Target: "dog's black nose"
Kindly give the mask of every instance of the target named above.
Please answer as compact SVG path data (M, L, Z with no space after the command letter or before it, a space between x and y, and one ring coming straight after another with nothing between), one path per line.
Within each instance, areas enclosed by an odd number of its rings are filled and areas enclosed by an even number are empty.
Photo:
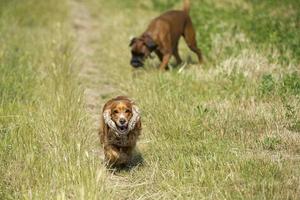
M126 123L126 120L122 118L122 119L119 120L120 124L122 124L122 125Z
M136 68L144 66L142 65L144 64L140 62L135 60L132 60L130 64L134 67Z

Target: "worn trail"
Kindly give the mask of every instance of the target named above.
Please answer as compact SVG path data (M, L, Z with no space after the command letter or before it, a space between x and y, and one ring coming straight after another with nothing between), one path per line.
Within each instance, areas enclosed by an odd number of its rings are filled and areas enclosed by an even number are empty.
M77 38L78 58L80 66L80 71L79 76L81 84L84 88L84 93L86 105L86 108L93 125L93 130L97 131L99 127L99 121L101 106L103 103L103 97L113 93L115 89L111 85L107 84L108 80L103 74L104 74L102 70L93 59L95 55L95 49L93 45L95 45L95 41L97 41L97 33L99 28L96 21L92 18L90 13L88 9L83 2L73 1L71 3L71 9L73 21L73 28Z

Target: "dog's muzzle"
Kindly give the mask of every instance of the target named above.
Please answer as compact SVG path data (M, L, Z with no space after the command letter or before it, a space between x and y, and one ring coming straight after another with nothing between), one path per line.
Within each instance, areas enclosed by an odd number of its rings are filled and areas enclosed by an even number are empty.
M131 59L130 65L131 64L134 68L143 67L144 64L143 63L140 58L134 57Z

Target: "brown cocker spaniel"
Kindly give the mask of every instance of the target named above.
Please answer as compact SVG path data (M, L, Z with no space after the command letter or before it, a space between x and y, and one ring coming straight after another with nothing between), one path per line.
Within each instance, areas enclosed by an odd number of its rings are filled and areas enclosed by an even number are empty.
M132 100L125 96L119 96L108 101L104 106L101 121L100 139L104 149L105 161L110 166L117 166L125 164L128 164L131 159L133 151L136 145L138 137L141 133L141 123L139 110Z

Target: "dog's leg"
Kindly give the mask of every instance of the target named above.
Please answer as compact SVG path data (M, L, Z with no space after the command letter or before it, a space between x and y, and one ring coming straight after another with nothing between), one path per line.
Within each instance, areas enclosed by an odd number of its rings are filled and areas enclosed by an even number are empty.
M204 62L203 61L201 50L197 47L196 36L195 31L193 27L192 22L190 18L188 18L187 21L184 32L184 38L188 46L193 52L197 54L199 62L200 63Z
M169 34L163 34L165 35L161 36L161 40L162 42L160 50L163 55L162 61L160 65L160 70L163 71L167 70L168 69L168 65L169 61L170 60L173 53L173 51L171 39L171 35ZM171 31L167 29L165 31L168 33Z
M163 61L163 55L159 50L155 50L155 52L161 62Z
M107 161L109 165L119 164L118 163L118 161L120 157L120 151L115 147L111 145L108 145L104 147L105 160Z
M178 41L176 45L177 46L175 46L173 54L176 60L177 64L178 65L182 63L182 59L180 57L178 50Z
M171 57L171 55L169 52L167 55L166 53L163 57L163 60L161 64L160 65L160 69L161 71L165 71L167 68L167 66Z

